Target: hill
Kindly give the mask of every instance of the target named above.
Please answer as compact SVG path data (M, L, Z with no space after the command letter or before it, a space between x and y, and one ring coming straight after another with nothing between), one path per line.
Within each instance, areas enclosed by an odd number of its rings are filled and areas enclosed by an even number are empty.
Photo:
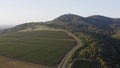
M62 15L57 18L54 19L54 20L46 22L34 22L30 23L22 24L10 29L3 30L1 33L12 32L26 29L27 28L33 29L37 27L35 26L42 25L47 26L47 27L63 29L70 31L76 35L82 42L82 47L77 50L72 57L73 60L77 58L84 58L92 60L99 62L102 68L119 68L120 66L120 45L120 18L112 18L104 16L99 15L95 15L87 17L84 17L72 14L64 14L66 15Z
M67 14L63 15L53 20L46 23L46 25L54 27L56 27L56 26L63 29L66 29L72 32L79 38L82 40L83 40L83 46L75 52L75 53L72 58L74 60L76 58L82 58L91 59L96 61L100 63L101 67L102 68L119 68L120 66L120 54L119 56L120 50L120 19L118 18L112 18L99 15L95 15L87 17L82 17L77 15L71 14Z
M37 25L42 25L59 28L70 29L71 31L71 29L75 31L90 32L102 34L106 34L111 35L118 32L120 29L120 18L112 18L99 15L95 15L87 17L84 17L72 14L64 14L66 15L62 15L58 17L51 21L45 22L32 22L23 24L16 26L13 28L4 30L3 32L14 31L22 30L29 27L33 27Z
M114 33L118 30L120 29L120 20L116 18L112 18L98 15L95 15L87 17L83 17L76 15L70 14L67 14L63 15L57 18L52 21L47 22L49 25L58 26L63 28L72 29L75 31L76 29L76 31L91 32L99 33L106 34L110 35Z

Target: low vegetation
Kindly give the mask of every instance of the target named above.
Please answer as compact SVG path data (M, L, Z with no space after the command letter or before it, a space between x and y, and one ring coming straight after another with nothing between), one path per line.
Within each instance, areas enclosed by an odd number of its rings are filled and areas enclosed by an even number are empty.
M96 34L94 33L95 34L88 33L84 35L88 38L85 40L80 37L85 37L83 36L79 33L78 37L82 40L84 40L83 45L82 47L77 50L74 54L72 58L73 60L77 58L92 59L90 60L96 61L100 64L101 68L109 68L107 67L112 68L116 67L114 68L119 68L120 63L119 59L120 55L119 57L120 50L119 52L120 48L119 50L120 46L119 48L120 43L119 42L120 40L113 38L109 36Z
M75 60L71 67L72 68L99 68L99 66L97 62L91 60L85 59L78 59L76 60Z

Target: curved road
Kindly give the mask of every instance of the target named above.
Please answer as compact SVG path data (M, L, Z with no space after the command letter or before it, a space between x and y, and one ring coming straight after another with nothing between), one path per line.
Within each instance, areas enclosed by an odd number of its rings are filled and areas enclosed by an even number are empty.
M74 47L67 53L58 66L58 68L66 68L68 62L74 52L80 47L81 47L80 42L80 40L74 35L68 31L64 30L61 31L63 31L67 33L68 33L68 35L72 36L76 41L77 43L75 47Z

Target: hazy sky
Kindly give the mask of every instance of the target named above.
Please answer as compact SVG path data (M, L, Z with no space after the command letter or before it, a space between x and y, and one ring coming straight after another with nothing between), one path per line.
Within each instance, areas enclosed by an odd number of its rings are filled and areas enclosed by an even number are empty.
M120 0L0 0L0 25L7 25L18 24L27 22L38 21L48 21L53 19L59 16L60 15L70 13L75 14L86 17L86 16L95 15L102 15L111 17L120 18Z

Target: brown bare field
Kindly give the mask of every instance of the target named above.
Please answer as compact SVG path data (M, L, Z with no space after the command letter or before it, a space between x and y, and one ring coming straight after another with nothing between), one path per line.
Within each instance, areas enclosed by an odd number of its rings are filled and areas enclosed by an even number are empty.
M51 68L52 67L44 66L44 65L40 65L40 64L29 63L30 62L20 61L20 60L15 60L15 59L7 58L8 57L0 56L0 68ZM53 67L52 68L53 68Z

